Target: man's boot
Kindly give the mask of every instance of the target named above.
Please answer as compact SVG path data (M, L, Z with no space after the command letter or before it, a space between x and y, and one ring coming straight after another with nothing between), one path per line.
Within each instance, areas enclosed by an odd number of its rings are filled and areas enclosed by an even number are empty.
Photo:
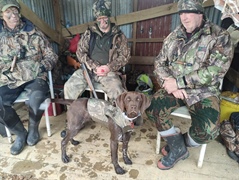
M30 118L28 124L28 129L27 144L30 146L34 146L32 145L38 144L36 143L40 140L40 136L38 128L39 128L40 120L36 121L34 121L34 120Z
M186 147L198 147L202 144L198 144L195 142L191 143L193 142L190 142L195 140L190 140L191 138L188 133L184 133L183 136ZM164 156L167 156L170 150L169 146L168 145L164 145L166 146L163 146L161 150L161 154Z
M189 153L184 142L184 139L181 133L176 133L171 135L165 136L163 137L169 147L170 150L167 156L165 156L159 160L158 164L158 168L162 170L166 170L172 168L179 160L183 160L187 158L189 155Z
M12 155L16 155L20 153L24 148L26 143L27 131L24 127L21 121L19 121L13 128L9 128L9 130L17 136L10 150Z

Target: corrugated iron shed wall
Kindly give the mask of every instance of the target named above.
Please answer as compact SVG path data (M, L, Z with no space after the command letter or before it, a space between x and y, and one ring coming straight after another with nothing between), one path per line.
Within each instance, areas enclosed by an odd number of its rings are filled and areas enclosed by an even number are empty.
M48 24L51 28L55 29L55 22L53 8L52 0L22 0L22 2L30 8L34 13ZM56 43L52 43L53 48L56 53L58 53L58 45Z

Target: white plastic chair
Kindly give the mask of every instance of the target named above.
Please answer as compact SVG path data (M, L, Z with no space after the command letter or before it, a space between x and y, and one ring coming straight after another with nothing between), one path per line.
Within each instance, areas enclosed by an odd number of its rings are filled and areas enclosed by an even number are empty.
M51 103L51 99L53 99L54 99L54 91L53 86L52 75L51 71L48 71L49 84L50 94L51 98L47 98L40 106L39 109L44 110L45 117L46 123L47 133L49 137L51 136L51 132L50 123L49 119L48 108L50 104ZM26 93L23 91L15 101L14 104L19 103L25 102L25 101L29 99L26 97ZM5 125L6 132L8 139L9 143L11 143L13 142L11 134L7 127ZM53 115L56 116L56 108L55 103L52 103Z

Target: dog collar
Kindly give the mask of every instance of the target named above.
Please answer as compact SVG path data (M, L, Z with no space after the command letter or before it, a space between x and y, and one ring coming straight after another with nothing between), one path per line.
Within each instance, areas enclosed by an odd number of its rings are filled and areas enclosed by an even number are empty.
M133 118L129 118L125 113L124 111L123 113L122 113L125 119L130 121L130 122L137 118L137 117L141 116L141 113L137 114L139 115Z

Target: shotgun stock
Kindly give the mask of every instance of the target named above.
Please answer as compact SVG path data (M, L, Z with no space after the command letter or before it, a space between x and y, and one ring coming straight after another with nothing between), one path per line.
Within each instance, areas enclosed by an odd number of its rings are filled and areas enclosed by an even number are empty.
M14 56L13 59L10 70L10 72L13 72L13 70L16 64L17 56Z

